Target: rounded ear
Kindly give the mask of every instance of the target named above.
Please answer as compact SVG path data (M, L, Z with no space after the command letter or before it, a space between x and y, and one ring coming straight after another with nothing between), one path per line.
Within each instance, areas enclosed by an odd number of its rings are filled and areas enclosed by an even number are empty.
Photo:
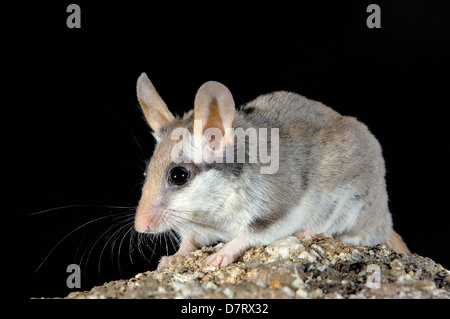
M215 136L216 142L217 145L218 141L223 148L231 131L235 113L235 104L231 93L226 86L218 82L210 81L202 85L199 89L195 97L194 108L194 137L205 143L203 136L206 130L220 132L222 133L221 140L217 140L218 136ZM211 142L207 136L206 143Z
M171 123L175 119L174 115L170 112L165 103L159 95L155 88L145 73L142 73L137 82L137 96L145 117L147 122L153 130L157 133L164 127Z

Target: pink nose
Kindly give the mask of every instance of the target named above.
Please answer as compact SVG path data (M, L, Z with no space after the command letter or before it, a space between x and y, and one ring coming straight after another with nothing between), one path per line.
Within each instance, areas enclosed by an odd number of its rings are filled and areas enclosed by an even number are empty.
M148 207L142 207L142 205L139 205L135 217L135 231L143 233L148 233L155 232L157 228L158 224L159 215L158 210L152 207L146 206Z

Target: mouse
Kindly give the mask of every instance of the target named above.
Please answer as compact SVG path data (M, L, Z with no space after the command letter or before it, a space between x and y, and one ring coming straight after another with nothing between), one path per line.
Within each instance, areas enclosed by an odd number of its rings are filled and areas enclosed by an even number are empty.
M385 165L380 144L367 126L354 117L342 115L320 102L308 99L300 94L283 91L262 95L236 108L232 93L226 86L216 81L205 82L196 92L193 109L181 116L173 114L158 93L146 74L142 73L137 80L137 98L145 120L150 127L156 144L147 168L141 196L135 214L134 224L136 232L150 234L174 231L180 236L179 250L173 255L161 257L157 269L161 270L177 256L186 256L200 247L220 241L225 243L221 249L205 258L204 264L217 267L229 265L239 260L246 250L259 245L268 245L286 236L328 236L349 244L370 246L383 243L396 252L410 253L401 236L393 228L392 216L389 210L385 176Z

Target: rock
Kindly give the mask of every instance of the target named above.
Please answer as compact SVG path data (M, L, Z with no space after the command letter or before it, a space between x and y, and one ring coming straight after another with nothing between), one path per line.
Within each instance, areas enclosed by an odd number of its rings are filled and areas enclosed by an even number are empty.
M222 243L213 247L204 247L184 257L178 257L161 271L150 271L138 274L129 280L117 280L94 288L89 292L71 292L66 298L89 299L133 298L245 298L324 298L328 299L393 298L429 298L450 299L450 271L428 258L412 254L405 254L392 251L384 244L371 247L346 245L331 238L321 237L306 237L302 240L289 236L268 246L258 246L247 251L239 261L226 267L215 267L202 265L202 261L210 254L222 247Z
M305 249L300 243L299 239L293 236L289 236L285 238L277 241L270 245L265 248L266 252L271 256L270 261L273 261L278 258L283 258L281 259L289 258L292 254L294 252L300 249Z

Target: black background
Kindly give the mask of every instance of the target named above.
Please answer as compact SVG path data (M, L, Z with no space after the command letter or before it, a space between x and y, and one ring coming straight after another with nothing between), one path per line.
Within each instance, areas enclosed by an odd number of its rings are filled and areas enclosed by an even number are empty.
M139 4L77 1L81 8L81 29L67 29L66 22L68 1L50 3L29 4L14 8L15 18L8 26L8 39L12 40L5 63L15 71L10 81L15 100L11 104L16 124L8 130L13 142L11 155L13 176L12 197L5 200L13 204L7 213L20 219L11 223L5 222L5 263L11 273L21 272L26 280L25 297L66 296L71 290L66 287L66 267L73 262L82 266L82 289L87 290L106 281L132 277L137 273L154 269L159 256L166 253L165 244L155 243L155 254L149 263L137 250L129 251L129 234L118 249L124 231L111 238L119 226L116 214L128 212L131 217L139 199L145 165L152 153L154 141L138 107L135 90L136 79L145 71L173 113L181 114L191 109L196 91L201 84L209 80L221 81L230 89L237 105L247 102L259 95L277 90L288 90L322 102L343 114L355 116L367 125L381 143L386 161L389 202L396 230L403 236L411 251L430 258L450 269L448 217L448 161L449 25L450 7L446 1L377 1L381 8L381 29L369 29L366 25L368 1L358 1L342 4L321 2L310 5L279 2L272 4L197 3ZM150 248L143 248L144 256L151 257ZM46 210L66 206L72 207L41 212ZM129 209L109 207L126 205Z

